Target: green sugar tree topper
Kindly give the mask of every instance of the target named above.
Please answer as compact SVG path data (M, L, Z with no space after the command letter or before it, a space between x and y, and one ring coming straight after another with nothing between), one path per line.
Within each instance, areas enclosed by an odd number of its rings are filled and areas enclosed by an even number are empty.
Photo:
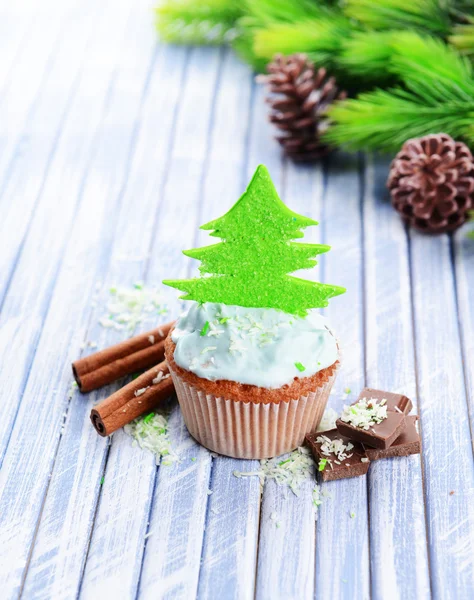
M289 275L296 270L313 268L317 263L314 257L329 250L330 246L320 244L298 243L291 240L303 237L302 229L317 224L316 221L293 212L279 198L266 167L259 165L247 189L237 202L225 215L202 226L201 229L212 231L211 236L221 238L222 242L205 247L184 251L185 255L202 261L199 269L202 277L184 280L164 280L165 284L187 293L180 298L201 302L209 302L257 308L274 308L299 316L306 316L308 309L328 306L328 299L346 292L342 287L305 280Z

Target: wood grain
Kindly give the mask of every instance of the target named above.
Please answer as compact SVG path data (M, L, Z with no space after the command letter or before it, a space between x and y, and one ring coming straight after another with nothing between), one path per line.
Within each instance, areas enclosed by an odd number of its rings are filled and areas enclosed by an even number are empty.
M55 457L65 412L69 404L68 393L71 379L69 362L77 355L84 336L84 328L97 279L104 270L110 251L110 239L113 235L113 221L110 217L126 179L130 151L136 124L130 119L129 127L101 139L98 144L96 159L88 171L88 176L82 190L82 200L61 266L30 370L25 381L25 389L0 474L0 515L2 544L1 576L6 596L14 595L20 586L43 503ZM117 105L111 104L104 125L104 131L110 131L110 126L132 110L138 111L141 102L144 75L148 69L145 64L141 76L137 73L141 86L131 86L129 101L125 103L122 94ZM17 376L16 370L12 368L5 372ZM85 446L82 451L87 455L88 450ZM23 475L18 482L18 472ZM15 503L10 502L14 493Z
M367 385L373 388L402 393L412 399L417 413L417 397L410 283L408 240L401 220L395 217L385 186L389 165L387 160L370 158L367 165L365 183L364 219L366 269L365 289L366 301L366 313ZM421 460L419 456L376 461L371 465L369 473L370 493L370 532L372 591L377 596L430 598L430 589ZM416 563L417 569L409 568Z
M339 154L320 166L295 165L283 159L267 119L263 88L254 83L251 71L228 49L156 45L151 0L94 3L90 0L20 0L0 5L0 211L0 391L0 585L2 598L135 598L218 599L393 598L471 598L474 593L474 467L473 462L474 390L474 246L463 229L451 238L407 234L388 202L384 189L387 161ZM162 279L188 276L198 266L180 252L209 242L197 226L224 213L240 195L258 163L266 163L282 197L295 211L315 217L321 226L307 230L307 241L330 243L333 249L307 277L348 287L324 312L341 340L342 367L329 403L338 410L366 384L409 394L421 414L423 455L373 463L368 477L325 484L317 524L311 503L314 480L304 482L299 497L272 482L265 483L262 496L258 477L236 478L232 472L258 470L258 462L215 457L189 437L177 404L171 404L170 437L181 462L157 467L153 455L135 446L124 432L116 432L109 442L96 435L87 418L92 405L116 389L120 382L84 397L71 391L70 363L89 342L103 348L129 334L99 327L111 285L131 286L138 280L157 286ZM162 289L173 317L182 306L174 289Z
M155 496L152 500L149 529L152 533L145 547L139 591L141 597L195 597L197 591L211 464L210 453L195 442L187 432L179 408L175 405L170 420L170 436L182 461L169 467L160 468L157 479ZM149 280L158 281L164 278L185 277L189 272L189 260L181 253L184 248L193 247L201 208L206 159L209 150L217 91L222 71L222 52L215 49L197 49L192 52L188 69L186 88L178 121L156 233L154 238L148 274ZM174 314L180 312L182 305L177 299L176 291L169 288L164 293ZM196 121L196 109L201 118Z
M61 592L66 597L77 594L81 582L89 541L101 488L100 483L108 453L107 441L101 442L90 424L89 415L93 402L106 397L116 386L109 387L89 396L74 395L60 444L25 584L25 592L42 597L53 597ZM153 63L147 32L143 27L143 20L138 12L136 17L121 21L127 28L124 48L121 32L117 31L117 46L109 48L111 60L109 67L116 70L110 92L110 111L99 131L97 140L100 150L90 169L99 176L105 158L117 142L116 138L111 139L111 146L107 142L111 123L140 117L141 126L134 149L130 174L119 214L111 260L100 275L102 283L107 276L107 284L116 277L115 283L130 285L143 274L143 264L123 260L124 253L135 256L146 254L146 241L130 223L137 214L143 214L142 223L146 223L147 213L154 205L154 197L146 196L142 169L143 145L149 150L151 162L158 158L153 152L154 144L159 137L153 113L163 100L164 90L158 91L156 85L148 87L142 109L140 97L148 72L155 69L165 79L167 61L159 57ZM127 333L101 329L97 323L107 302L108 288L102 284L100 298L94 310L91 304L85 307L84 323L90 327L82 331L83 338L104 347L122 338ZM130 488L145 497L149 494L145 479L139 480L139 472L134 471L136 485L130 480ZM115 489L113 473L104 480L104 495ZM179 62L174 56L171 61L176 69L176 85L180 85ZM154 460L145 461L142 453L138 449L144 469L148 466L154 471ZM143 41L141 46L135 45L135 53L130 53L129 47L138 37ZM164 144L169 137L170 128L160 127ZM158 174L150 168L150 176L154 178ZM137 209L136 197L143 198ZM96 202L96 197L91 193L90 202ZM61 560L65 552L69 559ZM95 77L102 79L99 71ZM45 565L45 555L50 557ZM170 80L169 94L172 88Z
M441 598L467 598L474 587L474 505L473 501L474 487L473 453L461 352L458 321L449 238L445 236L430 237L412 232L410 236L412 248L412 268L417 367L426 493L426 511L433 596Z
M329 165L327 187L325 191L321 225L323 232L323 241L333 248L324 256L321 277L324 282L345 286L347 290L345 294L332 301L324 312L340 341L341 351L341 370L337 378L330 404L338 413L344 405L353 401L364 384L364 340L363 319L364 309L363 286L364 267L362 250L361 193L357 157L338 155ZM316 538L316 597L322 599L327 597L368 599L370 586L369 578L368 515L367 476L322 484L322 492L328 494L320 508Z

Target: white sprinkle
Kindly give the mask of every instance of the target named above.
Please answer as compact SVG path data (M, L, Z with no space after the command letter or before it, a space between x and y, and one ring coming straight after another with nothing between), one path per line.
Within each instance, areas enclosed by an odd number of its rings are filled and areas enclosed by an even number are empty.
M157 376L152 380L152 384L155 385L166 379L170 377L170 374L163 374L162 370L157 373Z
M340 418L344 422L348 423L355 427L361 428L367 431L373 425L381 423L385 419L387 418L387 407L383 405L376 399L362 398L356 403L349 406L345 406L342 414Z
M362 463L368 463L369 461L370 460L366 457L361 457L361 459L360 459Z
M207 334L210 338L212 336L217 337L225 332L221 329L218 329L215 323L211 322L209 324L209 330L207 333Z
M141 388L135 391L135 394L134 392L135 397L138 397L145 393L149 387L148 385L147 387Z
M403 411L397 406L395 406L394 409L401 414L403 414Z
M233 340L231 337L229 348L229 352L233 353L237 352L241 354L245 351L246 351L246 347L243 345L243 341L234 338Z
M350 441L346 445L341 438L336 438L332 440L328 437L323 435L316 438L316 443L321 444L320 450L322 454L326 456L330 456L332 455L336 456L339 461L345 461L348 457L347 451L348 452L355 447L353 445Z
M152 346L155 342L155 338L154 335L150 335L148 338L148 340Z
M140 417L124 427L124 431L134 439L134 445L138 444L142 448L150 451L154 453L156 457L156 464L159 465L161 458L166 456L166 464L169 465L180 460L172 448L168 435L168 425L166 413L156 411L152 418L144 421L145 417Z
M204 354L213 351L217 349L217 346L207 346L209 347L205 347L201 352L201 354Z

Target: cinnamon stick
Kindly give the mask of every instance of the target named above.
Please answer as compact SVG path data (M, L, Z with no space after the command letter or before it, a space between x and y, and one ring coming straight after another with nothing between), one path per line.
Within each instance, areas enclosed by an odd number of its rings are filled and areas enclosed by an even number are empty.
M107 436L130 422L139 416L155 408L164 400L173 394L174 388L166 361L163 361L116 392L96 406L91 412L90 416L92 424L100 436Z
M111 347L75 361L72 365L73 374L81 392L88 392L110 383L122 377L153 366L162 361L164 357L164 341L174 322L170 322L157 328L119 343Z

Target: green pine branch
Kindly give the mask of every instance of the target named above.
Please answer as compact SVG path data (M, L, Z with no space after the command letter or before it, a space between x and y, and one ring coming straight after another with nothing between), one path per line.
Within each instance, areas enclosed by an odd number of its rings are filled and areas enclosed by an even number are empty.
M212 45L219 45L232 39L236 34L235 26L237 21L243 14L241 3L231 0L166 0L156 10L156 26L161 38L167 42L187 44Z
M338 21L349 22L341 14L324 5L313 0L246 0L246 15L238 21L239 34L232 44L241 57L248 62L258 71L264 71L266 65L276 53L290 54L294 52L305 52L316 62L323 64L331 60L336 46L340 46L341 35L345 35L348 31L342 32Z
M345 14L372 29L376 30L413 28L430 31L434 33L444 35L448 33L451 25L448 7L445 3L437 0L346 0L344 8Z
M419 35L413 32L401 32L392 43L394 52L389 64L390 71L402 81L405 87L363 93L356 98L339 102L330 109L329 113L333 123L327 134L328 141L354 150L365 149L382 149L396 152L406 139L431 133L446 132L456 139L464 139L468 142L474 142L474 83L471 64L454 50L438 39Z
M388 71L387 66L389 64L393 51L392 43L394 39L400 33L397 31L354 31L351 36L342 41L342 50L338 60L340 67L353 76L363 78L365 82L372 83L384 83L393 78L393 74Z
M304 20L293 23L278 23L256 31L254 37L253 46L256 56L270 60L276 53L289 54L300 52L306 53L316 64L328 67L337 63L337 56L342 52L344 40L352 34L353 26L344 16L333 15Z
M392 89L387 91L381 90L360 94L357 98L338 103L328 112L334 123L325 136L328 141L336 145L342 145L351 150L385 150L393 153L399 150L406 140L432 133L444 132L456 139L464 139L469 142L474 143L474 99L470 102L432 104L415 94L399 89Z
M451 44L463 55L467 56L472 59L474 59L474 18L471 18L469 23L456 25L453 29L448 39Z
M311 18L323 16L327 13L327 9L322 3L318 3L313 0L245 0L245 12L248 18L253 20L254 24L260 26L270 25L276 23L292 23Z

